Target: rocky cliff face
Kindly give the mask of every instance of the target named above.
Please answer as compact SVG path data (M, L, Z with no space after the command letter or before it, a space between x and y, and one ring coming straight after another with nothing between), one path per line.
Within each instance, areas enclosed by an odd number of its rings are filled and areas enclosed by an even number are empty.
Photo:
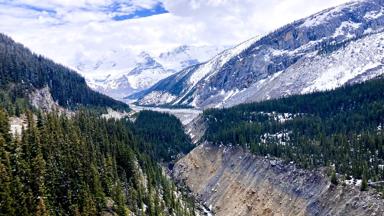
M199 146L175 165L173 175L176 180L183 183L209 208L218 216L253 215L384 215L384 200L373 192L362 192L355 186L350 185L344 186L332 186L322 170L314 171L307 171L298 168L293 164L286 164L279 160L260 158L252 155L237 147L223 147L205 144Z
M337 7L326 10L283 27L270 34L260 38L252 39L232 49L227 50L206 63L185 70L161 82L140 96L140 103L145 104L151 99L150 92L157 92L156 97L160 94L167 94L171 96L172 100L157 101L157 104L188 105L199 107L212 107L231 106L242 103L257 101L294 94L300 94L315 91L328 90L350 82L363 81L384 73L383 67L384 33L384 0L364 0L353 2Z
M65 114L69 116L73 114L73 112L60 106L57 101L54 101L54 100L50 92L50 91L49 87L43 87L45 88L35 90L29 94L29 101L30 103L33 107L46 113L54 112L54 111L59 113L61 114Z

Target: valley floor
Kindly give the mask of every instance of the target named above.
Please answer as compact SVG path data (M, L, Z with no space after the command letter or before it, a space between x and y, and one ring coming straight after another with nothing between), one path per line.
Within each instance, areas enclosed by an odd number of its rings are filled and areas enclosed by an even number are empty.
M158 112L167 113L174 115L181 121L183 125L187 125L188 124L199 115L203 112L202 110L194 109L186 109L188 108L182 109L174 109L155 107L150 107L138 106L133 104L129 104L129 105L133 110L138 112L144 110L150 110Z

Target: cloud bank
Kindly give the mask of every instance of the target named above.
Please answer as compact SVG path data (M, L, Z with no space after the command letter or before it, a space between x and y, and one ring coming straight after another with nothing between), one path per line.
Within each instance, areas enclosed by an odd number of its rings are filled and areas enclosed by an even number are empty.
M326 8L348 2L348 0L313 0L309 3L305 0L162 0L43 0L0 0L0 31L9 35L19 42L23 43L34 51L49 57L61 63L71 66L78 57L102 58L103 53L123 50L127 52L137 53L145 50L149 52L156 53L181 45L234 45L256 35L264 34L290 22L307 16Z

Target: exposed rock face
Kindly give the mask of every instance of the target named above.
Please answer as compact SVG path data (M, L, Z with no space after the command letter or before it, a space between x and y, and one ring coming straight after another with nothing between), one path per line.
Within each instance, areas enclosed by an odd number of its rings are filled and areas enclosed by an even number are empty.
M205 143L199 146L175 165L173 175L176 180L182 182L208 207L218 216L253 215L384 215L384 200L372 191L368 192L362 192L354 186L332 186L323 171L308 171L297 168L292 164L287 164L277 160L260 158L252 155L239 148L231 147L220 147Z
M189 136L190 136L193 143L196 144L201 140L204 135L207 128L204 120L202 115L198 115L200 116L195 117L191 122L186 125L185 124L186 132Z
M29 96L30 104L35 108L47 113L55 111L60 113L61 114L65 114L69 116L73 114L74 113L62 107L55 101L54 100L50 92L50 91L49 87L45 87L43 88L34 90Z
M189 105L202 108L228 106L280 97L295 94L301 94L316 91L329 90L351 82L360 82L384 74L384 66L382 57L384 52L384 0L363 0L348 3L344 5L326 10L283 27L272 33L258 39L252 39L238 46L223 52L206 63L188 68L158 83L148 90L136 95L139 99L139 103L145 104L152 100L153 91L158 99L160 94L167 94L171 99L166 98L153 104Z
M27 129L28 123L27 125L27 120L25 115L24 115L20 117L10 117L9 120L10 128L10 132L14 137L19 136L22 134L23 127L25 129Z
M44 88L36 90L31 93L29 97L31 105L36 108L41 110L45 112L51 112L55 110L58 110L63 109L57 104L59 103L55 102L50 92L50 91L49 87L44 87Z

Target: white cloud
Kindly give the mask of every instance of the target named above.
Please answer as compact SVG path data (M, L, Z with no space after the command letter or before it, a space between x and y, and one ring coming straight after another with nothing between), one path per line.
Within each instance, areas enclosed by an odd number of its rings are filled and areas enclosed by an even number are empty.
M263 34L287 23L309 15L323 9L343 3L349 0L311 0L310 4L307 0L164 0L163 4L170 13L143 18L120 21L114 21L111 17L117 14L131 13L138 8L152 8L160 2L160 0L55 0L18 0L14 1L0 0L0 31L5 33L34 50L64 64L71 66L76 58L80 56L92 58L102 57L106 53L116 50L130 50L130 52L151 51L156 53L181 44L198 45L231 45L236 44L256 35ZM33 10L27 6L39 7L47 11L41 11ZM111 7L118 7L116 11L106 10ZM127 53L127 58L131 57Z
M242 35L253 35L267 32L293 21L310 15L321 10L344 3L350 0L311 0L309 4L307 0L176 0L165 0L164 4L171 13L178 16L192 19L200 23L204 23L208 26L213 27L213 30L219 31L219 28L229 29L227 34L233 34L236 36L240 31Z
M37 0L17 0L9 1L5 0L2 2L7 2L14 5L29 5L42 8L54 9L61 8L74 8L89 7L93 8L95 7L104 6L110 4L114 2L113 0L43 0L45 1Z

